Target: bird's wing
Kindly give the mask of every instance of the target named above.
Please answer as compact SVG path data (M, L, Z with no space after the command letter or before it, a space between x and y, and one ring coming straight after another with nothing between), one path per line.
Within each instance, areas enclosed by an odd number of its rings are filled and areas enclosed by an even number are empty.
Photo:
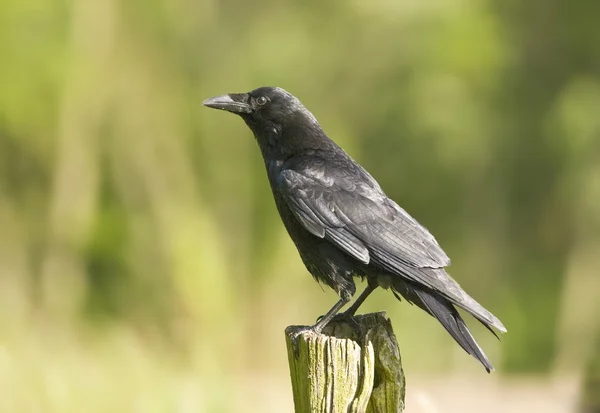
M372 262L394 273L399 273L430 288L442 290L447 287L443 280L436 280L437 276L430 276L420 272L405 271L412 268L440 268L450 265L450 260L429 232L393 201L386 196L373 178L357 164L345 162L341 164L316 158L303 158L283 166L276 182L277 190L281 194L296 217L308 231L319 237L328 239L352 256L365 263Z
M374 264L388 273L397 275L411 282L433 290L470 313L487 326L494 326L505 333L506 329L498 319L467 294L454 279L447 274L443 267L448 266L450 261L433 236L411 216L385 195L375 180L357 164L346 160L342 162L306 157L293 160L283 167L276 180L276 190L285 200L295 216L307 230L318 237L328 239L338 247L365 264ZM393 289L402 293L407 287L400 279L392 280Z

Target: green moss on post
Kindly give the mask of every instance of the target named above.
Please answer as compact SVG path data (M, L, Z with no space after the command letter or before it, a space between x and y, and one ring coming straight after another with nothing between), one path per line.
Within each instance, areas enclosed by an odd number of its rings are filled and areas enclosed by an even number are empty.
M360 331L344 322L334 322L327 326L320 335L307 330L302 326L291 326L286 329L286 340L296 413L379 413L402 412L404 407L405 380L402 368L399 349L389 319L385 312L356 316L355 321L361 326Z

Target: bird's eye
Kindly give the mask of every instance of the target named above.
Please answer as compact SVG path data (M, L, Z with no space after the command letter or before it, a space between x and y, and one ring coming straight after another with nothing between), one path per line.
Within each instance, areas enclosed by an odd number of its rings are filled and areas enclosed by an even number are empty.
M263 96L259 96L257 100L257 104L262 106L263 105L267 103L267 98Z

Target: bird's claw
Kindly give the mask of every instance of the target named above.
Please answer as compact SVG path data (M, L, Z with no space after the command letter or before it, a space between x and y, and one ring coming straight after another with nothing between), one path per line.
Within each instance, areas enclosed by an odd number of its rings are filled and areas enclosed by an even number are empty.
M353 331L359 333L359 336L362 331L362 327L356 320L354 316L346 313L346 312L336 314L324 327L325 328L332 325L336 323L345 323L350 326ZM315 326L313 326L313 331L320 333L321 331L314 330L314 327L319 324L319 323L324 316L322 315L317 318Z
M360 331L362 327L361 326L356 320L354 316L349 314L348 314L344 313L340 313L335 316L334 317L331 321L334 322L344 322L348 324L354 330Z

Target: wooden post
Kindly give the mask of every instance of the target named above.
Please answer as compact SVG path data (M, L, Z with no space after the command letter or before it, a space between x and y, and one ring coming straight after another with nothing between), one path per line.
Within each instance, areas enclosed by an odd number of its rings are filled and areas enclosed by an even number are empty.
M309 330L304 326L290 326L285 330L295 409L295 413L389 413L402 412L404 408L405 382L398 345L390 321L385 312L355 316L354 319L361 328L354 327L343 321L332 321L319 335Z

